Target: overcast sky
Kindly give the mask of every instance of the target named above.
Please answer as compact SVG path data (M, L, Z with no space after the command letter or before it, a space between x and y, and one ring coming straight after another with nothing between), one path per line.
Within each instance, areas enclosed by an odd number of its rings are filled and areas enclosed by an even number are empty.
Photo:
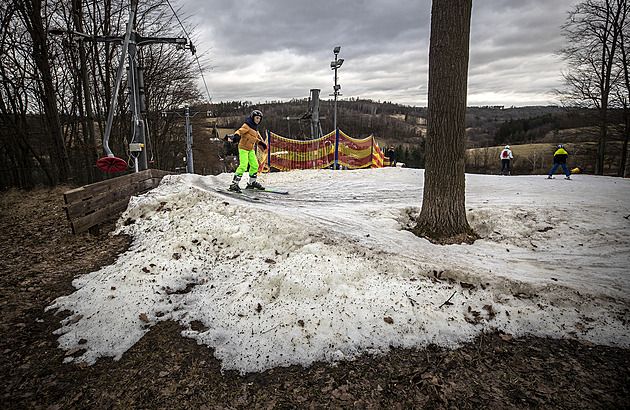
M308 97L311 88L320 88L322 99L330 99L334 80L330 62L334 60L333 47L341 46L339 57L345 60L338 72L342 98L358 97L418 106L427 106L428 64L431 0L317 0L222 1L216 0L180 0L182 17L189 13L191 23L195 25L195 44L200 53L205 53L213 68L204 75L213 102L241 100L255 103ZM550 91L561 85L562 61L554 54L564 43L560 28L576 0L475 0L473 4L468 91L468 105L502 105L506 106L545 105L558 103Z

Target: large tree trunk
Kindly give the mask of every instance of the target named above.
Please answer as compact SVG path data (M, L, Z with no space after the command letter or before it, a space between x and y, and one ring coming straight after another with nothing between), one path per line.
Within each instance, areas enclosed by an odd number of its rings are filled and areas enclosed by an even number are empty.
M473 234L466 219L465 198L465 121L467 94L467 78L469 54L469 43L472 0L434 0L432 6L429 62L428 115L426 146L426 158L424 191L422 207L415 233L438 242L463 234L468 235Z
M622 145L620 165L618 176L624 177L628 177L628 153L630 138L630 110L628 106L623 107L624 113L624 137Z
M624 23L619 30L619 49L621 53L621 63L623 75L623 84L622 91L620 91L623 111L624 126L624 137L622 147L620 166L618 176L628 177L628 152L630 137L630 71L628 67L630 63L630 59L628 55L629 50L626 44L626 31L630 25Z

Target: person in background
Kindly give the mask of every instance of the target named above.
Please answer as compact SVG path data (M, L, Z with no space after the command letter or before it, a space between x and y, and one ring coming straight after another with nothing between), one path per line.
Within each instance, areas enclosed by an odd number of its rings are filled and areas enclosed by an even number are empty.
M258 132L258 127L263 117L262 111L254 110L241 127L234 133L233 142L238 142L239 160L239 166L235 172L232 182L229 188L230 191L241 192L239 184L243 174L246 172L249 165L249 181L245 189L257 189L262 190L266 189L257 181L257 173L259 166L256 156L255 149L256 143L264 150L268 147Z
M548 175L548 179L553 179L553 174L561 165L566 177L564 178L570 180L570 172L566 165L568 154L563 145L558 145L556 150L554 154L554 165Z
M500 156L502 165L501 170L501 175L504 175L504 169L508 170L507 171L507 175L511 175L510 164L510 162L513 157L513 155L509 145L506 145L504 150L501 152Z
M390 146L388 150L386 155L389 160L389 166L394 167L396 166L395 152L393 146Z

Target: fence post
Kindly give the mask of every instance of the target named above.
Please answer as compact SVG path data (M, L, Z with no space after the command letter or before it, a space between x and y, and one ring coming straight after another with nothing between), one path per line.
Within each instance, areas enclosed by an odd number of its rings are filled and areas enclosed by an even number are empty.
M266 130L267 136L267 150L268 172L271 172L271 135L269 130Z
M335 145L334 164L334 169L337 170L338 168L339 147L339 141L340 137L339 132L339 128L336 128L335 133L336 131L335 141Z
M372 133L371 138L371 161L370 168L373 168L374 160L374 137Z

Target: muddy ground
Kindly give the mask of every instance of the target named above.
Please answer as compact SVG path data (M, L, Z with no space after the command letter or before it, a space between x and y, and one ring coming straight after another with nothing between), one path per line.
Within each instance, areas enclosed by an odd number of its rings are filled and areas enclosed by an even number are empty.
M54 333L64 315L43 311L55 298L73 292L71 281L77 276L111 263L130 245L130 238L123 236L109 236L114 223L103 226L99 234L72 235L62 205L63 188L25 192L14 190L0 194L0 399L4 409L127 408L183 409L264 408L420 408L435 409L458 408L586 408L617 409L630 408L630 350L596 345L582 341L533 338L517 338L497 332L483 335L455 351L432 346L418 350L395 349L383 357L364 356L358 360L331 365L319 363L307 368L297 366L244 375L232 371L222 372L212 350L180 336L181 326L170 321L155 327L118 361L102 359L92 366L62 363L66 352L59 349Z

